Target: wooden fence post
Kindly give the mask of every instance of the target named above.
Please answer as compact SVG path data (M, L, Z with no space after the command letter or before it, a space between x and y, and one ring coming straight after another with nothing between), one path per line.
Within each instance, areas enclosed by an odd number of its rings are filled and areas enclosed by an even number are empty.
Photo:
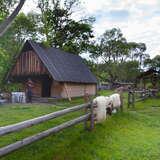
M130 100L131 94L129 90L128 95L128 109L130 106Z
M133 90L132 93L132 107L135 107L135 94Z
M121 104L120 108L122 112L123 110L123 104L124 106L123 102L124 104L123 99L123 92L120 92L120 96Z
M94 109L95 105L94 107L93 103L92 101L90 111L91 111L90 122L90 130L92 131L94 128Z
M129 108L131 104L133 108L135 105L135 95L134 91L130 90L129 89L128 96L128 108Z

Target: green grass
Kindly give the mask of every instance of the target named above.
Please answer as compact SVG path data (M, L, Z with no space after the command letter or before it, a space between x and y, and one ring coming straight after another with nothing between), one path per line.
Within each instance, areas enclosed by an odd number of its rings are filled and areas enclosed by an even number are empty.
M96 126L92 132L84 131L82 124L66 129L59 133L55 135L50 136L16 151L1 159L4 160L74 160L159 160L160 154L160 99L149 99L142 102L137 102L135 108L125 108L123 113L115 114L107 119L104 123L95 125ZM71 103L64 100L58 103L56 106L52 105L14 105L0 106L0 126L2 126L13 123L18 122L35 117L68 107L83 103L83 100L80 98L75 98ZM19 132L0 137L0 147L1 147L21 139L52 127L65 121L75 117L83 113L81 112L77 112L62 117L54 120L51 120L42 124L37 125ZM100 95L108 95L114 92L113 91L105 92L107 91L101 91ZM126 94L124 96L126 99ZM126 107L126 100L125 105Z

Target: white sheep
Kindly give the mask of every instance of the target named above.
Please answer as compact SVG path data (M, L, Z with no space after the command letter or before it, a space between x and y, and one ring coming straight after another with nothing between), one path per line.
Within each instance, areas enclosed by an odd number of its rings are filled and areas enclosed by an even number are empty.
M111 114L114 109L119 110L117 109L122 109L122 100L120 94L116 93L109 96L109 98L108 102L109 102L107 105L106 110L107 108L107 113Z
M94 108L94 114L96 114L96 118L95 116L97 123L104 121L106 118L106 107L108 103L108 99L110 98L103 96L99 96L94 99L93 100L93 105L96 105L96 108Z

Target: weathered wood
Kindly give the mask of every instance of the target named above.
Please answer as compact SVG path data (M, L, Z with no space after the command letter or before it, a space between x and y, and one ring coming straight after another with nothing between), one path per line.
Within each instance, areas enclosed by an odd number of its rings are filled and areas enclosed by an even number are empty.
M90 130L93 130L94 126L95 117L94 112L94 107L97 107L95 106L94 105L92 102L91 106L90 110L91 110L90 123Z
M91 100L88 93L85 93L84 96L84 103L89 103ZM87 120L85 121L84 122L84 129L87 130L88 130L88 124L87 126L88 122ZM85 114L89 113L88 112L88 107L85 107L84 110Z
M128 93L128 108L131 104L133 108L135 106L135 102L137 102L142 101L146 99L152 95L152 89L148 90L139 90L133 91L135 90L130 90Z
M9 133L10 133L21 130L22 129L33 126L34 125L44 122L48 120L53 119L66 114L72 112L77 111L79 110L90 106L90 103L85 103L87 104L84 104L76 106L62 110L55 112L45 115L32 119L28 120L18 123L11 125L6 126L4 127L0 127L0 136L5 135Z
M23 147L36 141L46 137L52 134L54 134L66 128L70 127L79 123L82 122L90 117L90 113L87 114L82 116L78 118L74 119L52 128L42 132L26 138L20 141L18 141L14 143L4 147L0 148L0 157L1 157L11 152Z
M32 51L26 51L28 52L23 52L18 58L16 63L11 73L12 76L26 75L35 74L40 75L47 74L48 72L46 68L44 66L42 62L36 54Z
M71 95L70 97L68 90L67 85L68 84L64 83L64 87L66 91L67 96L69 100L70 102L71 100Z
M132 107L135 107L135 93L133 91L132 96Z

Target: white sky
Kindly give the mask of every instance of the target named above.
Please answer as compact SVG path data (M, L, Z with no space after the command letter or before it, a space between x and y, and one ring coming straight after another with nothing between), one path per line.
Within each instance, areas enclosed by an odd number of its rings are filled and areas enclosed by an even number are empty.
M147 47L147 53L149 53L151 57L153 57L158 54L160 54L160 4L160 0L81 0L82 4L84 8L81 12L79 11L79 15L83 15L93 16L96 18L96 22L94 24L94 29L95 35L99 36L99 35L103 34L106 29L110 29L114 27L117 27L121 29L123 34L127 39L129 41L141 42L146 43ZM27 0L22 10L26 13L32 10L37 10L36 7L36 0Z

